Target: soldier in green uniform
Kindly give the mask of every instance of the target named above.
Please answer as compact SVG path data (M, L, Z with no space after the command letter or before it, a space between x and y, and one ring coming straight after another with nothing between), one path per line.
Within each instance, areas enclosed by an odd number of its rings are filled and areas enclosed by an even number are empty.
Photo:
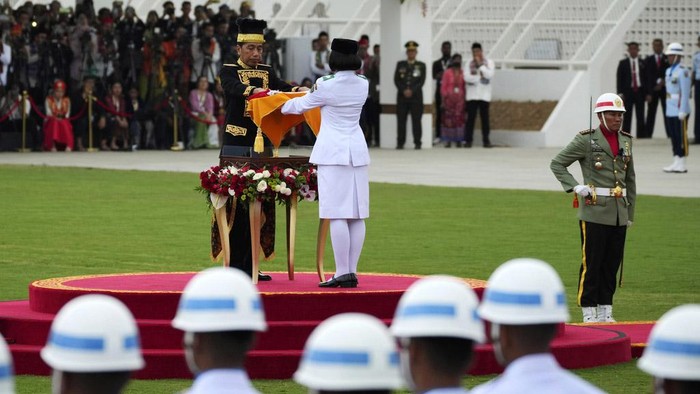
M576 192L574 205L578 206L578 196L583 198L578 214L579 218L582 247L582 263L580 269L577 301L582 310L584 322L613 322L612 307L617 272L623 259L626 231L633 221L636 196L636 186L632 150L632 136L620 128L625 110L621 98L611 92L600 96L596 103L595 112L601 123L595 130L583 130L551 162L550 168L566 192ZM583 179L582 184L566 169L576 161L580 163Z
M261 63L264 39L263 33L268 24L263 20L242 18L237 20L238 31L236 48L239 58L236 64L224 64L219 74L219 78L224 91L226 110L225 131L223 135L222 152L228 146L234 146L253 147L258 128L254 123L248 111L248 97L266 89L285 91L294 91L298 89L279 79L276 75L271 66ZM249 216L243 204L236 204L236 210L234 223L230 233L231 254L230 259L230 265L251 275L252 263ZM259 273L259 281L272 280L269 275ZM265 145L271 145L270 141L265 138ZM274 205L270 210L274 212Z
M397 89L397 106L396 106L398 126L397 127L397 149L403 149L406 138L406 125L408 114L411 113L412 127L415 149L421 149L422 130L421 119L423 112L423 101L422 88L425 82L426 74L426 67L425 63L416 60L417 50L418 44L414 41L409 41L405 44L407 60L402 60L397 63L394 75L394 82Z

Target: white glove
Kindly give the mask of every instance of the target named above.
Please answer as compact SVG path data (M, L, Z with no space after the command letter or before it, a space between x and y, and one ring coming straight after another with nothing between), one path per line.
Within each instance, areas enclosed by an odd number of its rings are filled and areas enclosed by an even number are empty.
M589 186L585 185L578 185L573 188L574 192L582 197L586 197L590 195L591 195L592 191Z
M688 117L689 114L684 112L679 112L678 117L678 119L682 121L683 120Z
M628 220L627 223L627 228L628 228L632 227L633 223L632 221Z

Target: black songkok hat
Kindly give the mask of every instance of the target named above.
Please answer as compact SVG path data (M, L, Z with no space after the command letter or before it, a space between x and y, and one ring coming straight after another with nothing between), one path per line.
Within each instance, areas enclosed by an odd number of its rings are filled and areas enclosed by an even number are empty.
M331 46L331 50L344 54L349 55L356 55L358 51L358 42L354 40L348 39L339 38L335 38L332 42Z
M252 19L248 18L238 18L236 22L238 28L237 41L239 43L265 43L264 35L264 31L267 27L267 22L263 20Z

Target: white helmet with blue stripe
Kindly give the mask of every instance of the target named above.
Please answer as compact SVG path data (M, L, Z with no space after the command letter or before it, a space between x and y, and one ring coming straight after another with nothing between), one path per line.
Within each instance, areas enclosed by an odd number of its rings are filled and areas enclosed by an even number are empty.
M543 261L531 258L519 258L508 261L497 268L489 278L482 302L478 310L480 317L494 323L508 325L524 325L558 323L566 322L570 318L566 302L564 287L558 274L550 265Z
M260 294L255 286L251 282L250 277L237 269L222 267L208 268L194 276L187 284L181 297L176 315L172 322L172 326L183 331L190 332L251 331L265 331L267 327Z
M12 357L8 347L2 335L0 335L0 394L14 394L15 392L13 373Z
M450 337L467 339L482 343L485 338L483 325L476 312L479 301L475 293L467 283L453 276L441 275L435 275L423 278L412 284L403 295L400 300L391 327L391 331L394 336L401 338L424 337Z
M658 378L689 381L700 381L700 304L689 304L676 307L665 313L652 329L647 346L638 363L640 369Z
M65 304L54 319L46 346L41 351L41 357L51 368L58 371L82 373L130 371L142 369L145 364L141 354L138 328L132 314L122 302L108 295L92 294L78 297Z
M357 313L344 313L328 318L313 331L307 340L299 367L294 375L294 381L314 390L326 390L333 391L346 390L350 391L369 390L396 389L402 386L399 363L399 356L396 343L386 326L378 319L369 315Z

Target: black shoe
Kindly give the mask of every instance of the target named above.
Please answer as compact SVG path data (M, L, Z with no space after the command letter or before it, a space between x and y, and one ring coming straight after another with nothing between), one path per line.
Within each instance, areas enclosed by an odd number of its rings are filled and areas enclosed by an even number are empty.
M403 150L404 148L404 147L399 145L399 146L396 147L397 150Z
M332 288L336 287L349 288L353 288L357 287L358 283L356 276L352 273L348 273L338 277L334 277L327 281L319 283L319 287L324 287Z
M415 145L414 149L416 150L420 150L421 149L421 145Z
M492 148L493 145L489 142L484 142L483 147L486 148Z
M471 148L472 146L472 142L465 142L464 145L465 148Z
M260 270L258 273L258 281L271 281L272 279L272 277L270 275L262 273Z

